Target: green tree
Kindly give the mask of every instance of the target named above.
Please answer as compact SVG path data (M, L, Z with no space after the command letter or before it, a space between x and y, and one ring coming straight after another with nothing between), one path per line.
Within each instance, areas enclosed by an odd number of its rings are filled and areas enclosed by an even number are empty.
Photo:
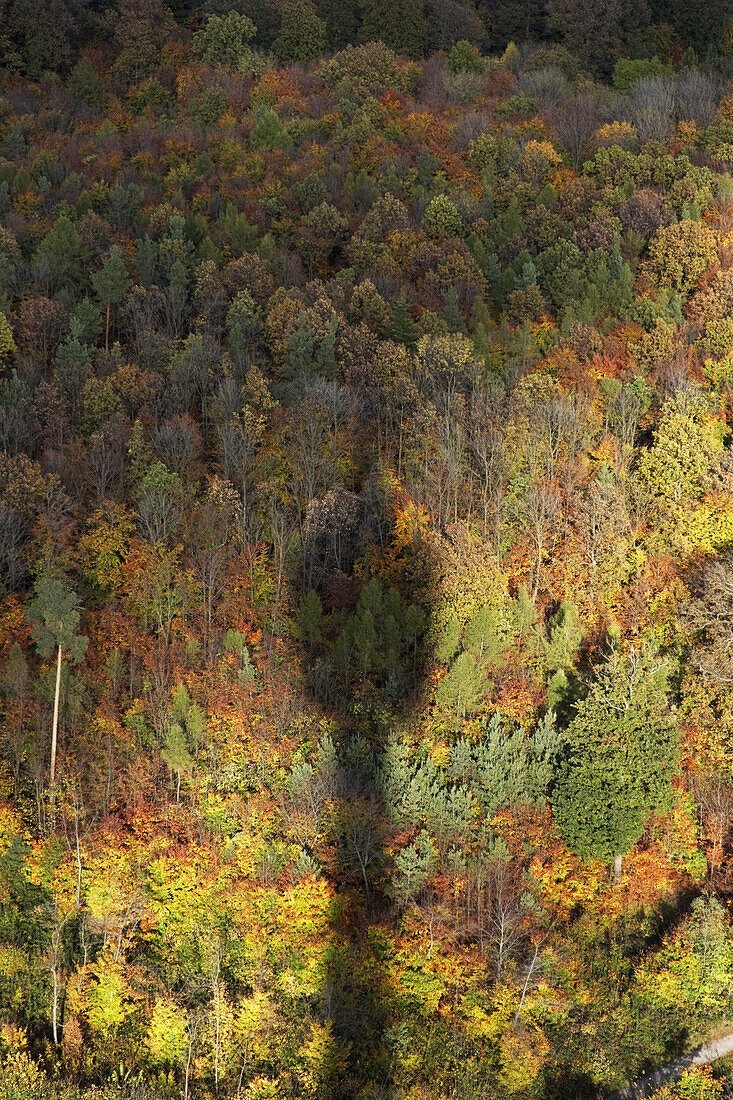
M402 849L395 857L395 870L388 890L398 903L405 907L420 894L427 882L430 873L434 870L436 859L436 852L431 838L425 830L421 830L414 842Z
M487 685L484 674L471 653L463 652L457 658L446 675L437 687L436 698L438 705L452 711L460 718L475 710Z
M87 57L82 57L72 71L68 80L67 87L73 101L77 106L84 104L91 106L96 106L102 101L103 89L101 80Z
M70 44L78 38L79 28L76 16L82 8L65 0L4 0L0 10L2 14L0 22L0 54L4 70L12 72L20 72L32 80L37 80L46 71L54 71L68 63L71 55Z
M400 4L396 4L389 0L361 0L361 16L360 38L364 42L381 41L397 53L416 59L424 56L427 47L428 29L425 0L405 0Z
M114 245L110 250L103 264L101 272L91 274L91 282L94 290L102 306L106 307L105 342L105 350L109 351L109 339L111 308L120 304L131 285L131 281L119 246Z
M628 659L614 653L579 708L567 731L566 747L556 780L552 799L554 812L567 844L582 857L616 861L616 874L620 874L621 859L641 835L651 811L670 807L672 791L671 780L678 766L679 738L677 726L667 707L668 662L660 659L642 658L632 653Z
M581 644L583 635L579 616L576 608L571 601L562 601L558 609L553 615L549 625L549 637L545 649L545 660L548 670L568 669L572 666L575 655Z
M79 235L73 222L66 214L61 214L38 246L38 256L47 266L50 286L53 292L62 291L67 295L87 285L91 254L87 246Z
M716 259L717 251L714 233L706 224L697 221L685 220L659 229L649 245L649 258L650 266L661 287L686 295L691 291L701 276Z
M280 62L301 62L315 59L324 52L326 37L326 23L308 4L301 2L289 2L284 5L279 33L273 45L273 50Z
M161 50L164 44L176 31L176 25L169 8L163 0L120 0L119 7L114 26L114 38L121 51L112 67L113 75L125 86L145 80L159 63Z
M418 328L410 315L406 299L400 295L394 302L392 309L392 315L389 330L389 335L391 339L410 348L415 345L418 335Z
M701 417L699 413L683 411L673 399L664 404L652 447L641 450L638 462L639 475L654 493L669 504L678 504L685 499L697 499L711 484L712 458L723 451L720 422Z
M651 21L650 11L646 0L605 0L600 4L590 4L583 0L549 0L548 9L554 29L559 30L570 53L581 59L593 72L606 78L610 77L616 58L643 47Z
M159 996L155 1002L150 1018L147 1042L152 1061L157 1065L169 1068L180 1066L183 1061L186 1048L189 1042L186 1016L183 1010L169 997Z
M429 204L425 212L423 220L424 227L429 236L434 238L451 237L459 237L463 235L463 223L459 212L454 202L446 195L441 194L434 197Z
M270 108L266 108L259 115L249 137L250 147L256 150L271 150L277 148L289 149L293 145L288 132L275 111Z
M310 590L305 597L301 606L299 617L298 628L300 638L312 649L323 640L323 630L324 624L322 602L317 592Z
M47 660L57 651L57 663L51 747L50 782L51 796L54 792L60 692L61 684L62 662L65 656L71 664L78 664L85 654L89 638L76 632L81 618L76 608L77 594L65 588L60 580L45 573L36 585L36 597L29 606L26 613L38 651Z
M8 370L11 365L17 349L15 343L10 325L4 313L0 312L0 373Z
M328 51L336 51L356 41L359 17L357 0L317 0L317 8L318 14L326 23L326 43Z
M161 752L162 758L170 770L177 775L176 801L180 801L181 772L190 773L193 763L193 759L189 751L188 739L182 726L176 722L169 726L165 746Z
M318 268L323 274L327 273L329 257L336 246L347 234L348 222L332 204L323 202L302 217L300 227L305 249L312 266L314 259Z
M462 645L463 649L472 653L478 663L485 666L493 663L499 659L504 648L504 642L500 633L497 613L490 605L484 605L477 610L467 624L463 632Z
M453 44L446 63L449 70L455 74L463 72L483 74L485 67L485 63L475 45L464 39Z
M449 333L461 333L466 334L466 327L465 322L459 307L459 301L458 290L456 286L451 286L443 292L444 307L443 305L442 315L447 327Z
M201 55L203 60L212 67L220 67L236 71L242 59L247 53L249 41L257 34L257 28L249 17L233 10L223 15L210 14L205 26L193 36L192 45L195 52Z

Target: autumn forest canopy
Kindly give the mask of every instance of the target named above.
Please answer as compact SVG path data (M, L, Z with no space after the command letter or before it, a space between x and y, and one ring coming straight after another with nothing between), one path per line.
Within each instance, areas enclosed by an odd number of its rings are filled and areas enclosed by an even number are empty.
M733 0L528 0L208 0L195 6L180 0L0 0L0 1100L596 1100L733 1025ZM733 1073L721 1062L664 1086L654 1100L731 1099Z

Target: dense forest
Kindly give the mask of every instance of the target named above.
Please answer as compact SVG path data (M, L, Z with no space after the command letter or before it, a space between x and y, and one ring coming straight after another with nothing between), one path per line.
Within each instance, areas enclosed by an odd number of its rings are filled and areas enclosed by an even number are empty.
M733 3L648 0L343 0L209 0L199 8L156 0L0 0L0 1100L580 1100L601 1097L733 1024ZM720 1063L655 1092L656 1100L733 1098L733 1075Z

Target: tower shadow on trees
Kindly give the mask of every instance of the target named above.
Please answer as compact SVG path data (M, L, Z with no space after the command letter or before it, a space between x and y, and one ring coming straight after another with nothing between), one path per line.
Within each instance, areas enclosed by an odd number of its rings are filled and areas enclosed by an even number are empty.
M308 696L323 732L308 763L295 767L288 778L285 814L291 833L300 837L307 865L324 874L333 886L329 942L317 1015L322 1043L320 1090L335 1100L349 1100L356 1096L387 1098L398 1095L393 1063L395 1045L404 1041L405 991L397 987L394 944L407 898L396 885L394 858L390 852L389 745L407 725L410 711L419 705L427 663L424 644L430 611L419 598L433 583L424 562L419 568L390 551L389 533L393 522L385 502L375 507L373 495L334 488L310 505L304 527L301 564L304 592L297 627Z

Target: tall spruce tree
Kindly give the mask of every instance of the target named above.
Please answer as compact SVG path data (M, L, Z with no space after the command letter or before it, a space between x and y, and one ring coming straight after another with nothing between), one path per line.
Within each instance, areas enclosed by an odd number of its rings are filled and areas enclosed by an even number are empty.
M679 737L676 723L667 706L666 688L669 669L665 661L613 655L577 712L568 729L566 749L555 784L552 801L555 815L567 844L582 857L614 861L616 876L620 874L622 859L639 838L652 811L670 806L672 790L671 781L678 765Z

